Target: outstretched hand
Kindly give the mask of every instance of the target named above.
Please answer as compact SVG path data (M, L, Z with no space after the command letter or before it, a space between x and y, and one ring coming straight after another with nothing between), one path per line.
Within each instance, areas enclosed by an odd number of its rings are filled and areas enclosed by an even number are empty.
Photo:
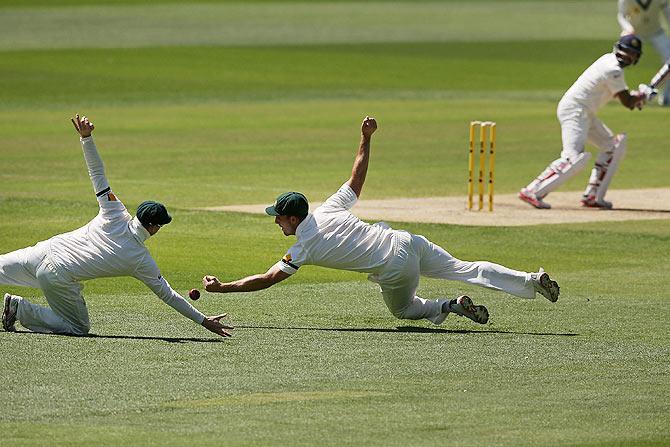
M207 291L212 292L217 292L219 291L219 287L221 283L218 278L214 276L207 275L203 278L202 283L203 281L203 286Z
M80 114L76 114L74 118L70 118L76 130L82 138L86 138L91 136L92 132L95 128L92 122L90 122L88 118L84 115L81 119L79 115Z
M228 314L222 314L217 316L209 316L204 319L202 323L202 326L214 333L223 337L231 337L232 334L225 330L231 330L235 328L231 325L221 323L220 320L224 318Z
M371 137L373 133L377 130L377 124L376 119L372 117L366 116L362 124L361 128L361 132L364 137L369 138Z

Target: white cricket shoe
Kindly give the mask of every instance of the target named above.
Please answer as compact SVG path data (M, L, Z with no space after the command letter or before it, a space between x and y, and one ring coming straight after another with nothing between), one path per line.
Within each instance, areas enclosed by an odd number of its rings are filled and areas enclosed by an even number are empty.
M449 310L461 316L466 317L479 324L484 324L488 322L489 314L485 306L481 305L474 305L471 299L467 296L463 295L458 297L456 300L452 300L449 304Z
M538 292L546 298L551 302L555 302L558 300L560 292L560 288L557 282L552 280L542 267L541 267L537 273L531 273L531 275L535 291Z
M581 207L591 208L595 208L609 210L613 208L612 202L604 200L596 200L595 196L582 196L581 203Z
M2 315L2 324L4 329L9 332L17 331L15 325L18 307L18 302L13 296L8 293L4 294L4 303Z
M538 209L550 209L551 205L543 201L543 199L539 197L534 193L526 188L522 188L518 195L519 199L529 204Z

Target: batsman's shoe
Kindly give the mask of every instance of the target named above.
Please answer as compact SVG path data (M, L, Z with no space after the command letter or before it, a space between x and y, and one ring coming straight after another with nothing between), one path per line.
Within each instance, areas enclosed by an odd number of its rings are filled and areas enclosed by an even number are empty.
M7 293L4 296L4 303L2 315L2 324L4 329L9 332L17 331L15 325L18 307L18 301L12 297L13 296Z
M550 209L551 205L545 202L534 193L526 188L522 188L518 194L519 199L529 204L538 209Z
M555 302L558 300L560 292L560 288L557 282L552 280L542 267L538 272L531 274L535 291L538 292L550 301Z
M608 210L613 208L613 203L605 200L596 200L595 196L582 196L581 203L581 207L604 209Z
M479 324L484 324L488 322L489 317L489 313L485 306L481 305L475 305L468 296L463 295L454 300L450 304L450 310L459 315L466 317Z

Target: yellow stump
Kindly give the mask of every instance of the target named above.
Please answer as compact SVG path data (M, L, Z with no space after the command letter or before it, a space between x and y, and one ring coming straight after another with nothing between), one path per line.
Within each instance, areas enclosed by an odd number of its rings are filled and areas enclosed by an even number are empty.
M468 197L467 206L468 210L472 210L474 205L474 191L475 149L477 130L479 128L478 186L478 210L484 209L484 195L485 189L484 184L486 176L486 148L488 147L488 190L489 211L493 211L494 182L496 139L496 123L491 121L471 121L469 129L468 177Z
M468 174L469 172L468 181L468 209L471 210L473 206L474 184L473 185L474 177L474 157L475 135L475 130L478 123L474 121L470 123L469 153L468 160Z
M488 188L489 196L489 211L492 212L493 211L494 197L494 180L495 162L496 140L496 123L492 121L490 128L490 135L489 168L489 184Z

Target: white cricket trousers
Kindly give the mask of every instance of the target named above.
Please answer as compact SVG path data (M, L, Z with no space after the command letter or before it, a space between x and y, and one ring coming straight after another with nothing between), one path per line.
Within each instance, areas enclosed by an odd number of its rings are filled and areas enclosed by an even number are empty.
M615 142L613 132L600 120L595 115L584 107L572 104L568 102L560 101L557 110L557 117L561 126L562 140L563 146L561 154L561 158L573 161L577 159L579 155L584 152L586 141L590 142L599 149L601 153L613 150Z
M400 319L418 320L424 318L436 324L440 324L447 318L448 312L442 312L442 304L450 299L427 300L416 296L420 276L461 281L488 288L503 291L521 298L535 298L535 290L530 273L513 270L500 265L485 261L468 262L457 259L440 247L421 236L402 231L395 231L393 237L394 250L392 258L378 274L370 275L370 280L379 284L384 301L393 315Z
M86 335L90 328L88 312L82 293L83 286L78 282L71 279L67 273L59 269L51 262L49 254L49 241L43 241L34 246L14 251L0 256L0 284L23 286L42 289L50 308L31 303L24 298L19 297L17 320L26 328L35 332Z

